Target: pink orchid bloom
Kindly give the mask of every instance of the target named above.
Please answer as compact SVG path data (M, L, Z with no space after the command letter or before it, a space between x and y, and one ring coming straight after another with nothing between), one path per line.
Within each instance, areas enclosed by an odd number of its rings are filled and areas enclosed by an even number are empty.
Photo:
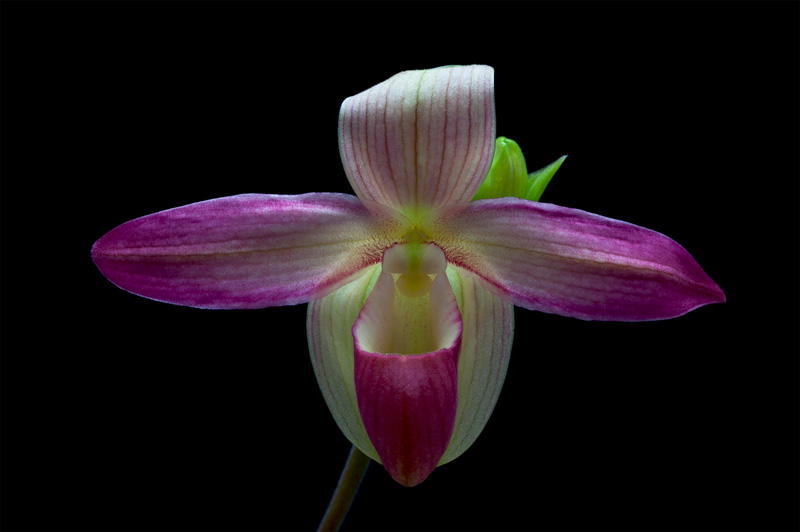
M410 487L424 480L434 468L459 456L475 441L490 417L506 373L513 336L513 306L588 320L656 320L679 316L705 304L725 301L724 294L682 246L658 232L578 210L511 197L472 201L491 167L496 138L492 69L486 65L403 72L343 102L339 120L339 144L345 172L356 194L314 193L292 196L251 194L214 199L153 214L124 223L98 240L91 251L95 264L111 282L135 294L173 304L219 309L259 308L308 302L308 343L320 388L341 431L359 450L380 463L399 482Z

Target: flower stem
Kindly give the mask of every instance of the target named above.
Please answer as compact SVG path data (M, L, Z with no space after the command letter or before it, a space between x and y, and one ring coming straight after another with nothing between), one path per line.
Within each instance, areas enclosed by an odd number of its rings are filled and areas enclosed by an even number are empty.
M353 501L370 462L369 458L353 445L346 462L335 491L317 530L319 532L338 531Z

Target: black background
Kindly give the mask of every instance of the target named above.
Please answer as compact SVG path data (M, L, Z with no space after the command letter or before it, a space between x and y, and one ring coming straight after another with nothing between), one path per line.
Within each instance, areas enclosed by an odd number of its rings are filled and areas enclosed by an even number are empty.
M403 488L373 463L344 527L355 530L796 530L798 525L798 106L798 2L553 3L324 3L2 2L2 524L6 530L302 530L316 527L349 449L323 402L308 358L304 305L251 311L204 311L161 304L120 291L98 273L88 255L93 242L120 222L167 208L236 193L351 192L339 160L336 130L341 100L406 69L484 62L495 67L498 133L520 143L531 171L569 154L542 200L619 218L663 232L683 244L727 294L727 304L707 306L676 320L648 323L589 323L517 309L515 343L507 380L493 416L475 446L414 489Z

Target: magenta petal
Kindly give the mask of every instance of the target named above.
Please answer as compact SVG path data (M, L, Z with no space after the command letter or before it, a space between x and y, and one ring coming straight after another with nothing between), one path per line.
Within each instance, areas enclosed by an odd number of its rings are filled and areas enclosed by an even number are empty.
M409 299L396 290L391 275L384 271L380 275L352 329L354 344L354 383L358 406L365 430L384 467L396 481L407 486L413 486L423 481L437 465L446 451L453 434L458 402L458 361L462 338L462 320L452 289L446 275L442 272L434 279L429 296Z
M355 385L359 408L365 428L385 468L397 482L410 487L419 484L433 471L447 448L453 432L457 403L457 363L460 340L456 345L430 353L413 355L375 354L355 348Z
M205 201L145 216L118 226L96 242L92 250L92 258L103 274L116 285L135 294L164 302L204 308L255 308L302 303L313 297L321 297L381 258L381 237L391 241L389 235L393 221L378 218L381 214L368 210L355 196L318 193L293 196L247 194Z
M436 239L450 261L478 275L486 286L515 304L525 308L591 320L639 321L672 318L686 313L700 306L725 301L724 293L683 247L663 234L628 223L574 209L512 198L477 201L443 215L440 232Z

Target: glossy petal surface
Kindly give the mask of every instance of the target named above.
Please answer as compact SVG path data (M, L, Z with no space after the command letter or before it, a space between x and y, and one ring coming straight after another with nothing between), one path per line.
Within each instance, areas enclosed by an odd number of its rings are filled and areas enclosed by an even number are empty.
M395 237L399 222L374 210L368 210L355 196L318 193L293 196L248 194L205 201L157 213L130 221L112 230L97 241L92 250L92 258L103 274L116 285L135 294L170 303L205 308L255 308L302 303L330 292L366 267L379 261L383 250Z

